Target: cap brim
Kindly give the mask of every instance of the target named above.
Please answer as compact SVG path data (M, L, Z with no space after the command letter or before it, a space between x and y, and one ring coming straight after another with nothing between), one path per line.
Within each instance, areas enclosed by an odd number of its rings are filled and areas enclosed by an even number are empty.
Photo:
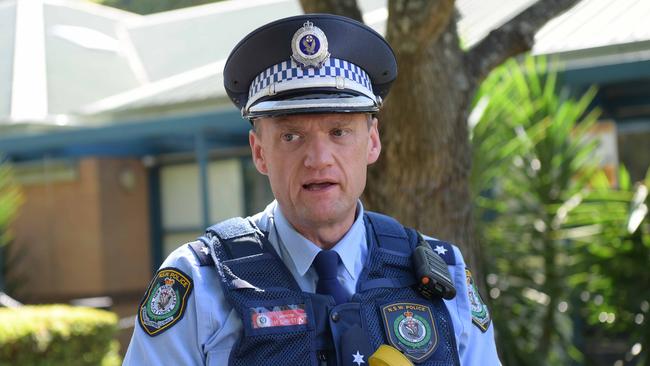
M317 99L309 98L299 99L269 100L260 102L250 107L247 114L243 116L247 118L266 117L293 114L306 113L325 113L329 112L334 113L376 112L380 109L374 101L366 96L361 95L359 96L352 96L343 98L337 97Z

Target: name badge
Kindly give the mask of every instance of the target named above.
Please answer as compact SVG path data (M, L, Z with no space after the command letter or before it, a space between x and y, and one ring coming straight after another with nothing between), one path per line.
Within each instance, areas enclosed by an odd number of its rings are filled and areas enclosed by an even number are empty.
M258 307L250 308L250 320L253 329L290 326L295 326L307 324L307 314L305 308L305 304L289 304L291 305L286 305L267 307Z

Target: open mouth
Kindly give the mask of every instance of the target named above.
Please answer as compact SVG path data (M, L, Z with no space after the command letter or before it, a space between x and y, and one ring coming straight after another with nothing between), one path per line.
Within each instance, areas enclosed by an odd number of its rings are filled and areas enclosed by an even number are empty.
M313 183L309 183L305 184L304 183L302 187L306 190L311 191L318 191L325 190L335 185L336 185L336 183L330 182L315 182Z

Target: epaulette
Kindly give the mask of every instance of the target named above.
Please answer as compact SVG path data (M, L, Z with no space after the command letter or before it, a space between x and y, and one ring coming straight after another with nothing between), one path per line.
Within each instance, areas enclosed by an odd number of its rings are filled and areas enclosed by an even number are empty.
M429 244L433 250L435 252L444 260L447 265L455 265L456 261L455 256L452 245L446 242L435 239L425 239Z
M210 249L202 240L197 240L192 242L188 243L188 246L192 251L199 262L199 266L214 266L214 261L210 254Z

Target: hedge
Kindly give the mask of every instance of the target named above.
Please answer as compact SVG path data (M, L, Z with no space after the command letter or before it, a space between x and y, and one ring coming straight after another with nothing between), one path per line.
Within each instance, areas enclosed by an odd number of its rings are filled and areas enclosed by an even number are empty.
M77 365L82 366L89 365L119 365L120 361L117 352L119 347L114 339L117 332L117 316L111 312L89 308L60 305L44 305L40 306L25 306L17 308L0 308L0 365L36 365L40 366Z

